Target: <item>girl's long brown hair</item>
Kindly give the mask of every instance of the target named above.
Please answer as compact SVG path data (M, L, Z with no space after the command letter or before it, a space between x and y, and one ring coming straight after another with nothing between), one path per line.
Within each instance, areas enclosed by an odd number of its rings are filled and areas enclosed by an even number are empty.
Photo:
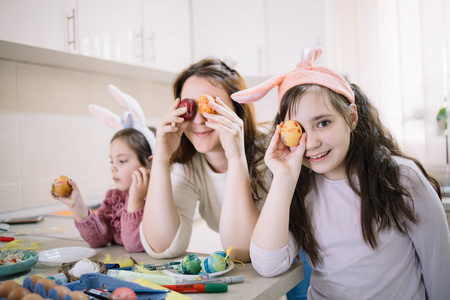
M251 184L253 199L259 201L262 197L258 191L268 191L264 179L264 170L258 167L262 162L264 157L266 136L257 130L253 104L241 104L233 101L233 105L237 116L243 120L244 132L244 144L247 163ZM193 64L181 73L176 79L173 85L174 98L180 98L185 81L192 76L200 77L210 81L214 85L221 87L230 95L233 93L247 88L245 82L239 73L235 70L230 69L225 63L218 59L214 58L208 58ZM192 158L197 151L187 137L183 134L179 148L174 153L170 161L186 164L192 170Z
M361 200L361 212L360 216L361 228L364 241L374 249L377 249L377 233L383 230L396 230L402 234L406 234L409 228L409 222L416 224L420 221L414 214L414 203L408 204L404 197L410 197L410 193L400 183L400 169L393 156L403 157L412 160L419 168L441 198L440 187L438 181L427 173L422 164L416 159L404 153L400 148L392 135L381 122L377 110L357 85L350 84L355 94L355 102L358 114L358 124L351 134L351 139L349 149L345 159L346 175L351 187ZM299 246L302 246L314 265L319 265L321 261L319 253L320 247L313 233L314 224L312 224L310 217L313 211L305 205L305 198L314 183L314 172L303 166L297 183L290 210L289 228ZM314 85L299 85L286 92L281 102L280 110L273 124L278 124L293 113L302 95L308 90L314 89L322 96L328 98L333 106L344 118L350 127L350 112L348 99L326 88Z

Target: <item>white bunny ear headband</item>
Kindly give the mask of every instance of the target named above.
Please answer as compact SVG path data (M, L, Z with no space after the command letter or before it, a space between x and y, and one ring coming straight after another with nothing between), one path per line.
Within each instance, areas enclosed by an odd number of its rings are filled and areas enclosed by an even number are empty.
M92 115L106 125L113 128L118 129L133 128L142 133L148 142L153 153L155 149L155 136L151 130L146 125L146 121L145 116L141 107L135 98L123 92L113 85L108 85L108 90L119 103L129 110L125 111L123 117L118 116L109 110L94 104L90 104L88 107Z
M313 62L322 54L322 50L319 46L312 49L304 49L301 56L301 61L294 70L284 74L273 77L252 88L251 88L231 94L231 98L235 101L241 103L249 103L258 101L262 98L271 90L276 86L278 86L278 100L280 104L285 93L292 87L303 84L315 84L326 87L346 97L352 105L355 100L354 94L349 84L343 76L323 66L314 66Z

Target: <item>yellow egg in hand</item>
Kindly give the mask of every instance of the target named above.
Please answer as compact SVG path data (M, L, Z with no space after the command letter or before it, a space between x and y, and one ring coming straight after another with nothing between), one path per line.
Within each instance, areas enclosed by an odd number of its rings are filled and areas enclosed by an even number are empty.
M298 122L297 122L293 120L288 120L290 121L285 122L281 128L281 132L280 134L282 141L286 146L291 147L296 146L299 144L301 136L302 136L302 129Z

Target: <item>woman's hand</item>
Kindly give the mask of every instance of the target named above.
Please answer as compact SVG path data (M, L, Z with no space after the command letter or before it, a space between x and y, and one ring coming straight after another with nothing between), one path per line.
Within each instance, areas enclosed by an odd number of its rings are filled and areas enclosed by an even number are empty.
M50 192L51 196L55 199L60 201L69 207L69 208L77 221L81 222L87 219L88 215L89 215L89 211L85 204L83 200L79 189L76 183L69 178L69 183L72 187L72 193L64 197L59 196L54 193L54 184L52 184L52 188Z
M275 133L272 138L265 155L265 163L274 174L278 174L283 176L288 175L293 175L296 179L300 173L304 154L305 151L307 134L304 132L301 137L299 145L295 147L287 147L282 141L280 137L280 132L283 122L279 125L277 125Z
M129 195L127 207L127 212L134 212L145 206L144 205L144 199L146 196L148 189L150 176L150 172L147 168L141 167L137 170L133 171L132 176L132 182L131 186L129 190Z
M179 146L181 139L183 133L189 122L182 122L185 120L180 116L188 111L186 107L177 108L181 100L178 97L170 107L167 113L163 116L162 120L157 129L156 140L156 145L154 153L154 160L169 161L172 155Z
M204 117L208 120L205 124L219 133L221 144L225 152L227 159L230 160L237 158L245 157L243 122L232 109L225 104L219 97L216 97L215 101L210 101L209 104L211 108L215 110L217 114L204 113Z

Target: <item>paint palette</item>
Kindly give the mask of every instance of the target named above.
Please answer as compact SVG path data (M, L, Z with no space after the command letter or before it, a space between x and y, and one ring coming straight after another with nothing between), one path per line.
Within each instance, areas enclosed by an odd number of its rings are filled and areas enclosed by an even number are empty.
M0 276L4 276L11 275L25 271L29 269L37 263L39 257L38 253L32 250L15 249L13 250L4 250L0 252L0 263L3 265L0 265Z

